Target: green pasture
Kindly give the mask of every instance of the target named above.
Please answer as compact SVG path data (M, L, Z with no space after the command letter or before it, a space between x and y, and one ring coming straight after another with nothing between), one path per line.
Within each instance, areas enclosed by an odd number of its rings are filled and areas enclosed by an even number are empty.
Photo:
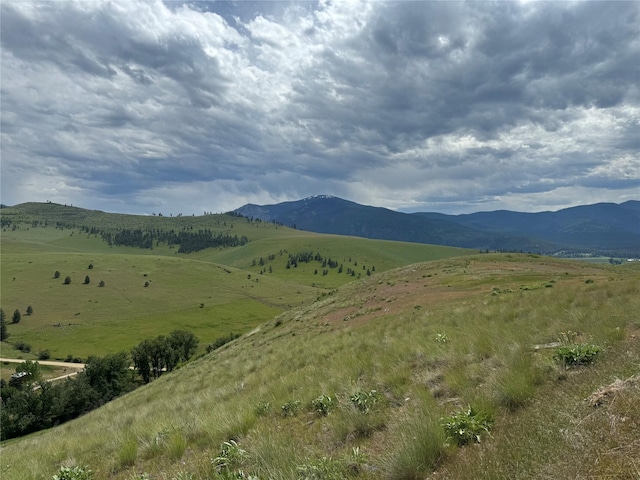
M146 337L166 334L175 329L190 329L205 343L232 332L243 332L312 295L312 289L270 278L248 279L246 273L236 269L183 257L168 257L147 255L87 253L2 253L2 306L9 319L16 308L23 314L20 323L7 325L11 340L28 342L34 351L49 349L53 358L64 358L69 354L82 357L126 350ZM33 307L33 315L25 315L27 306ZM67 276L71 278L71 284L63 284ZM54 271L60 271L60 278L54 278ZM84 284L86 275L90 277L90 284Z
M84 210L52 204L27 204L2 210L2 216L12 221L2 229L1 242L0 303L9 320L16 308L22 313L21 323L7 325L11 343L27 342L35 353L48 348L53 358L85 357L127 350L145 338L168 333L175 329L188 329L198 336L202 348L223 335L245 332L280 313L335 288L373 273L415 262L468 254L469 250L418 244L368 240L360 238L320 235L227 215L207 215L196 217L131 216ZM177 254L177 249L162 244L146 249L108 245L100 236L81 231L82 225L113 229L124 228L208 228L250 238L248 245L232 248L212 248L190 254ZM317 252L342 264L343 273L332 267L325 276L318 262L299 263L297 268L286 269L288 255L305 251ZM33 307L34 314L26 315L27 306ZM357 273L348 276L348 267ZM53 278L56 271L60 272L60 278ZM265 265L257 264L262 256ZM65 285L66 276L72 281Z
M640 267L619 268L522 255L480 255L421 263L385 271L346 285L286 311L228 345L82 417L53 429L2 445L2 479L50 479L60 466L72 464L92 468L95 479L127 480L146 472L150 478L221 479L212 460L220 455L222 442L234 441L243 452L233 469L259 478L298 479L301 471L317 473L322 478L389 479L424 478L461 479L525 478L575 478L590 475L600 478L629 478L630 458L638 458L637 432L640 427L638 384L631 382L598 408L584 400L603 386L639 375ZM467 411L470 405L493 418L493 426L479 444L457 446L444 435L441 423L446 416ZM602 347L602 353L594 365L569 368L554 361L552 349L535 346L557 341L564 335ZM378 401L365 412L354 407L353 396L378 392ZM323 394L334 399L328 414L318 414L313 405Z

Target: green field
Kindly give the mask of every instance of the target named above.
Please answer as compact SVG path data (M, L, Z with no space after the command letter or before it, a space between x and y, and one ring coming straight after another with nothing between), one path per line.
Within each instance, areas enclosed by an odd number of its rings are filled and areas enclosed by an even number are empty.
M637 478L640 474L640 294L640 264L610 265L514 254L477 254L438 247L326 236L248 223L242 227L263 232L242 247L179 255L161 246L150 252L104 247L98 239L78 238L78 232L57 238L38 228L2 233L2 305L9 318L16 305L33 305L34 314L9 327L10 342L17 338L61 353L111 351L105 345L127 348L138 338L165 333L179 326L196 332L203 343L229 331L244 333L241 337L82 417L49 430L0 445L2 480L50 479L63 465L91 468L94 480L189 479L457 479ZM331 270L327 275L315 274L313 263L286 269L287 253L311 250L358 268L359 279ZM480 443L460 444L444 427L453 418L469 418L476 411L487 419ZM590 347L598 352L594 362L577 366L557 358L562 348ZM90 285L81 284L86 274L92 276ZM72 315L71 326L59 320ZM66 274L74 280L63 286ZM57 268L62 278L51 278Z
M201 349L218 338L229 334L246 332L280 313L367 274L367 268L382 271L405 264L469 253L463 249L319 235L225 215L209 215L198 217L149 217L109 214L50 204L27 204L2 210L2 219L12 221L2 230L0 303L9 320L16 308L22 313L22 321L8 326L11 342L26 342L34 353L48 349L53 359L63 359L70 355L79 358L127 350L144 339L179 329L191 330L200 340ZM247 245L231 248L211 248L189 254L176 254L177 249L161 243L152 249L110 246L98 235L83 232L82 227L106 226L112 229L142 227L176 229L192 226L234 233L251 239ZM318 252L356 270L358 275L337 274L337 267L322 275L319 263L301 264L296 268L286 269L288 255L303 251ZM28 305L33 308L33 315L24 315ZM72 280L68 285L63 282L67 276ZM53 278L57 270L61 277Z

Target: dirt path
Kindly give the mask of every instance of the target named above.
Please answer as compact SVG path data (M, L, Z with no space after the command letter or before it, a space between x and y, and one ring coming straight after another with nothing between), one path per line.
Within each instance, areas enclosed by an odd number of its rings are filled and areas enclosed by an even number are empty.
M62 367L66 367L78 369L84 369L86 364L81 363L77 363L54 361L33 360L31 361L37 362L41 365L53 366ZM5 363L5 362L10 363L23 363L27 360L22 359L0 358L0 362Z

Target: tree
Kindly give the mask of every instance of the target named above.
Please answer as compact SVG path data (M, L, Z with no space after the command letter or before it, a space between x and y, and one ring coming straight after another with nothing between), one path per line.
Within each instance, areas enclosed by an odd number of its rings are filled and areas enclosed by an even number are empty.
M7 332L5 315L4 311L0 308L0 341L5 341L8 339L9 335Z
M54 278L57 279L60 277L60 272L56 270L54 274Z
M105 286L105 282L102 280L101 280L98 285L99 287L103 287Z
M26 314L28 315L32 315L33 313L33 309L31 305L29 305L26 310Z
M66 276L64 280L64 284L67 285L71 283L71 278L70 276Z
M91 262L88 266L88 269L93 269L94 267L92 263Z
M128 355L124 352L106 355L105 357L97 357L91 356L87 361L85 368L85 375L90 386L98 393L101 403L107 402L121 395L130 389L129 362Z
M19 310L17 309L13 312L12 323L16 324L20 322L21 318L21 314Z
M174 330L169 334L168 341L173 350L175 350L178 356L179 361L187 362L195 353L198 346L198 338L191 332L183 330Z
M90 278L88 275L85 277L84 284L89 284L90 282Z
M131 351L131 355L134 366L143 379L144 383L149 383L151 376L151 341L148 339L133 347Z

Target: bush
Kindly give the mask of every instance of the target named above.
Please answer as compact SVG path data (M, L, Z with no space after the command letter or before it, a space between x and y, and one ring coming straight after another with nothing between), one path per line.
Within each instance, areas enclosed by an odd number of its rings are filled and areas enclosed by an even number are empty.
M64 280L64 284L67 285L71 283L71 278L70 276L66 276Z
M217 338L212 344L208 345L206 349L207 353L209 353L217 349L241 336L233 332L225 336Z
M60 272L56 270L54 274L54 279L58 279L60 276Z
M92 471L87 467L66 467L62 466L57 474L53 475L53 480L92 480Z
M366 392L362 391L354 394L350 397L350 400L357 410L363 413L368 413L378 402L381 398L381 395L375 390L371 390L370 392Z
M255 412L257 416L262 417L266 416L270 411L271 407L271 406L270 402L264 402L264 401L258 403L255 408Z
M89 284L90 282L90 278L87 274L87 277L86 275L83 283L85 284Z
M553 359L565 366L572 366L585 365L593 363L598 354L601 352L601 348L597 345L585 343L586 344L577 344L563 345L555 349Z
M47 360L50 358L50 354L49 350L43 350L38 353L38 359L41 360Z
M311 401L311 405L313 409L317 414L322 416L326 416L333 407L334 407L335 403L334 399L327 395L323 394Z
M483 434L489 432L493 422L491 415L484 411L476 411L473 407L469 407L467 410L458 412L450 416L443 418L442 423L446 434L460 446L475 442L480 442Z
M31 350L31 346L25 342L19 341L18 342L14 343L14 348L21 351L25 353L29 353Z
M32 315L33 313L33 309L31 305L29 305L26 309L26 314L28 315Z
M300 404L301 402L297 400L293 401L293 400L282 405L281 409L283 416L287 417L290 416L295 416L300 408Z
M229 440L231 441L221 443L220 452L218 456L211 460L216 471L221 474L228 474L231 470L239 467L247 454L234 440Z

